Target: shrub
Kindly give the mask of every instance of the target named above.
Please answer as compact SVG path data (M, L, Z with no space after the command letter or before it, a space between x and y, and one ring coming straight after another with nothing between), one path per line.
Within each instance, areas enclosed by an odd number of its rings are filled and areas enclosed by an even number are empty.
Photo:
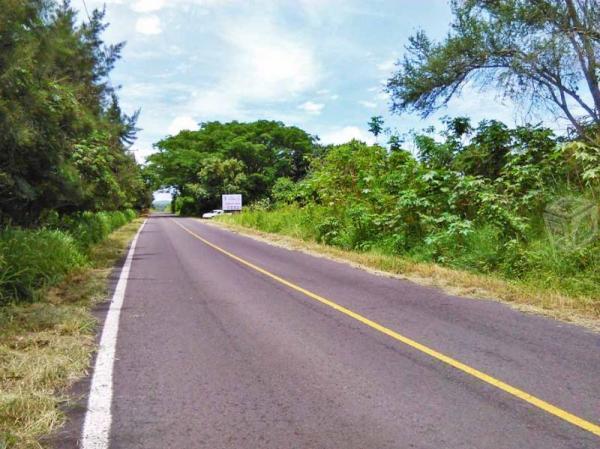
M137 217L137 214L135 210L131 209L126 209L124 212L125 215L127 219L127 221L131 221Z
M59 229L68 233L74 238L81 249L85 251L92 245L102 241L114 230L133 220L138 215L133 209L128 209L123 212L119 211L92 212L88 211L60 217L55 213L50 214L44 221L44 227L52 229Z
M46 229L30 230L8 228L0 231L0 304L5 303L13 299L34 299L38 290L46 286L60 282L69 271L86 263L86 258L79 248L73 237L63 231Z
M0 304L15 300L34 300L38 292L45 287L60 282L69 271L86 263L88 250L94 244L101 242L114 230L122 226L137 216L136 212L130 209L125 211L97 212L85 212L61 217L55 213L48 214L44 221L44 227L36 230L15 228L8 227L0 230Z

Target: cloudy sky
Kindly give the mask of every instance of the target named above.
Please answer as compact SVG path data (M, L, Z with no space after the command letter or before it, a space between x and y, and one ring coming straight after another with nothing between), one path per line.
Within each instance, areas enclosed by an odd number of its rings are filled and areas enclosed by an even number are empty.
M129 112L141 107L139 138L133 148L140 163L152 150L152 144L168 134L175 134L182 129L195 129L199 121L272 119L298 126L320 137L324 143L341 143L354 137L372 142L365 125L372 115L384 115L387 125L404 132L414 128L419 129L436 122L441 115L468 115L475 119L498 118L513 123L517 116L512 105L501 103L492 93L484 94L468 89L450 104L449 109L426 121L410 115L390 116L387 98L381 87L394 69L394 61L401 56L408 37L420 28L435 38L442 38L448 30L450 12L447 0L86 0L88 10L106 4L109 27L104 36L108 43L127 42L122 58L111 76L113 85L121 85L120 96L123 108ZM85 19L83 0L71 0Z

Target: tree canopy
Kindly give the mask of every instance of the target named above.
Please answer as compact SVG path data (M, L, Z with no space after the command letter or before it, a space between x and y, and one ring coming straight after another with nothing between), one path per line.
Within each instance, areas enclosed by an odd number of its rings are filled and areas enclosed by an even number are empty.
M421 30L410 38L405 57L398 64L398 71L387 81L387 89L392 98L392 110L396 112L417 111L426 116L443 106L470 81L481 88L494 85L506 96L532 107L547 108L568 119L581 136L589 125L600 126L600 91L598 80L600 73L600 3L594 0L453 0L451 5L454 19L447 37L440 43L434 42Z
M165 138L155 145L158 152L149 156L147 169L148 175L155 178L155 188L173 187L177 198L177 209L184 213L197 213L220 206L221 195L227 193L242 193L246 203L267 197L278 178L285 177L297 181L305 175L315 147L315 138L298 128L286 126L280 122L262 120L250 123L232 122L228 123L212 122L202 123L199 131L183 131L176 135Z
M93 10L88 21L78 24L75 10L66 2L59 4L45 0L5 0L0 11L0 221L34 225L46 211L72 212L82 210L118 209L143 206L148 200L148 192L134 158L128 147L135 139L137 112L129 116L121 111L116 93L108 77L124 44L106 45L100 36L107 25L103 20L104 12Z

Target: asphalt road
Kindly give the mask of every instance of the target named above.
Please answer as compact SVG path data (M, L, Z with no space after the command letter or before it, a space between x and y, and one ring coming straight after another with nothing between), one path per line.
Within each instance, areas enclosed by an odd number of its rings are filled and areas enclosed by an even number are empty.
M271 448L275 449L458 448L599 448L599 436L395 339L252 268L210 246L182 228L296 286L300 286L370 320L519 389L597 426L600 421L600 336L577 327L536 316L519 313L499 303L459 298L405 281L378 276L333 261L279 248L186 218L152 216L139 236L121 313L113 381L111 449Z

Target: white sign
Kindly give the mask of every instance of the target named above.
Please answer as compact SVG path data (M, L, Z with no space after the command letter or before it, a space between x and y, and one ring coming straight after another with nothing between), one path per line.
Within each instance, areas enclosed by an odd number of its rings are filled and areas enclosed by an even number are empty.
M223 194L222 197L222 209L225 211L238 211L242 210L242 194Z

